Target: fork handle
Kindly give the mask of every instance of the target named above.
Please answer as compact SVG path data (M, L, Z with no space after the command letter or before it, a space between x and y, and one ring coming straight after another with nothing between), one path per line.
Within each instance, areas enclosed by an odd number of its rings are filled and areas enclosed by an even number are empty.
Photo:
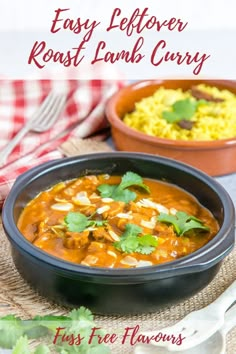
M26 124L15 136L2 150L0 153L0 166L4 165L6 162L8 157L12 151L18 144L21 140L30 130L30 125Z
M225 315L225 321L223 326L220 330L222 336L225 336L230 330L236 326L236 305L235 305L227 311Z
M236 281L234 281L216 300L209 305L212 309L212 310L221 314L224 314L229 307L235 302L236 302Z

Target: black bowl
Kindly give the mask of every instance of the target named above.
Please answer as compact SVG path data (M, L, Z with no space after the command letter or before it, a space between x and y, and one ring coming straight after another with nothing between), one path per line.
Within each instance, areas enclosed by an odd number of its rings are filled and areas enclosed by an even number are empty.
M152 312L162 307L182 300L195 294L207 285L213 278L219 269L222 261L232 249L234 244L234 206L226 191L215 181L205 174L191 167L175 161L155 156L135 153L115 153L94 154L58 160L43 164L24 173L16 181L4 205L3 212L3 226L11 244L13 260L21 275L43 295L61 304L72 307L83 305L89 308L96 313L107 313L120 314ZM178 185L196 197L200 203L210 210L218 221L220 226L218 234L206 245L192 254L172 262L161 265L135 269L111 269L87 267L64 261L48 254L28 242L19 231L16 225L19 216L25 205L41 191L46 189L62 180L66 180L89 174L123 174L127 171L134 171L142 176L165 181Z

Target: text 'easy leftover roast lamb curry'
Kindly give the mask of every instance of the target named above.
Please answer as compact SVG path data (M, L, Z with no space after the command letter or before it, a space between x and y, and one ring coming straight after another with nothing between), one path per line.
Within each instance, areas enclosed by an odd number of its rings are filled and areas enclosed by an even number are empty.
M18 227L24 236L34 245L48 253L64 260L77 263L85 266L117 268L131 268L155 265L171 261L190 254L204 245L215 236L219 228L218 223L209 211L202 206L195 198L183 190L175 186L164 182L147 179L143 179L135 173L129 171L122 176L98 175L85 176L74 180L58 183L50 189L42 192L25 207L18 221Z

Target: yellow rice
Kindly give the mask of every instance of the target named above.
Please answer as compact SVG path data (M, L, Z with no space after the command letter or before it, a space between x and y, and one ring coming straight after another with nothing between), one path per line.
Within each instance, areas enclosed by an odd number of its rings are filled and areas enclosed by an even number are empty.
M190 120L194 122L193 128L190 130L183 129L176 123L168 123L162 116L163 111L171 111L174 102L188 98L194 99L190 92L179 89L167 89L161 87L151 96L143 99L135 104L135 110L124 117L124 123L137 130L152 136L163 138L179 140L211 140L226 139L236 137L236 95L227 90L220 90L214 87L201 84L196 86L198 89L211 95L215 98L220 98L225 101L219 102L211 102L198 106L197 110Z

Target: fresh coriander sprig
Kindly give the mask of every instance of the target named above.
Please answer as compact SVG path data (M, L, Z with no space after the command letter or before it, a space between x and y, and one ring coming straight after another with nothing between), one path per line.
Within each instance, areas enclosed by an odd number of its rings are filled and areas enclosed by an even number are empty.
M178 122L182 120L190 120L193 116L197 110L198 106L204 104L208 104L208 102L204 100L192 100L188 98L187 99L181 100L176 101L172 106L172 110L170 111L163 111L162 113L162 117L169 123L174 123Z
M10 315L0 318L0 348L8 349L12 349L12 354L48 354L52 352L67 354L82 354L87 353L106 354L110 353L109 347L95 340L89 344L88 341L91 334L91 330L96 326L91 311L81 306L79 309L73 310L66 316L57 316L53 315L37 316L30 320L22 320L14 315ZM79 333L82 342L78 345L71 345L71 343L67 341L63 341L59 339L55 341L55 338L58 328L62 328L61 329L67 338L72 338L72 334L76 339ZM40 342L44 341L51 344L41 344L32 350L30 347L29 339L37 339L40 338ZM105 336L105 334L103 330L98 330L97 335Z
M150 193L149 187L143 183L143 179L138 174L131 172L127 172L122 178L120 184L116 185L103 184L101 185L97 188L100 193L102 198L111 198L117 201L122 201L126 203L127 203L136 199L137 195L134 191L127 189L129 187L135 186L140 188L144 190L146 193Z
M205 231L210 231L209 227L205 226L201 220L184 212L178 211L175 215L171 215L164 213L160 213L160 214L157 218L158 221L169 224L173 225L174 230L178 236L181 236L188 231L192 229L201 229Z
M134 224L127 224L125 230L125 231L120 238L120 241L118 241L113 244L115 248L122 252L127 253L132 253L134 252L144 254L150 254L154 251L158 244L157 238L149 234L141 236L142 232L142 228Z
M65 216L64 220L67 227L69 231L74 232L81 232L88 228L89 227L96 227L102 226L107 224L107 220L91 220L92 215L89 217L88 217L81 213L77 212L70 212Z
M27 336L21 336L17 341L11 353L14 354L50 354L51 352L51 351L48 345L44 344L41 344L36 347L34 351L31 350Z

